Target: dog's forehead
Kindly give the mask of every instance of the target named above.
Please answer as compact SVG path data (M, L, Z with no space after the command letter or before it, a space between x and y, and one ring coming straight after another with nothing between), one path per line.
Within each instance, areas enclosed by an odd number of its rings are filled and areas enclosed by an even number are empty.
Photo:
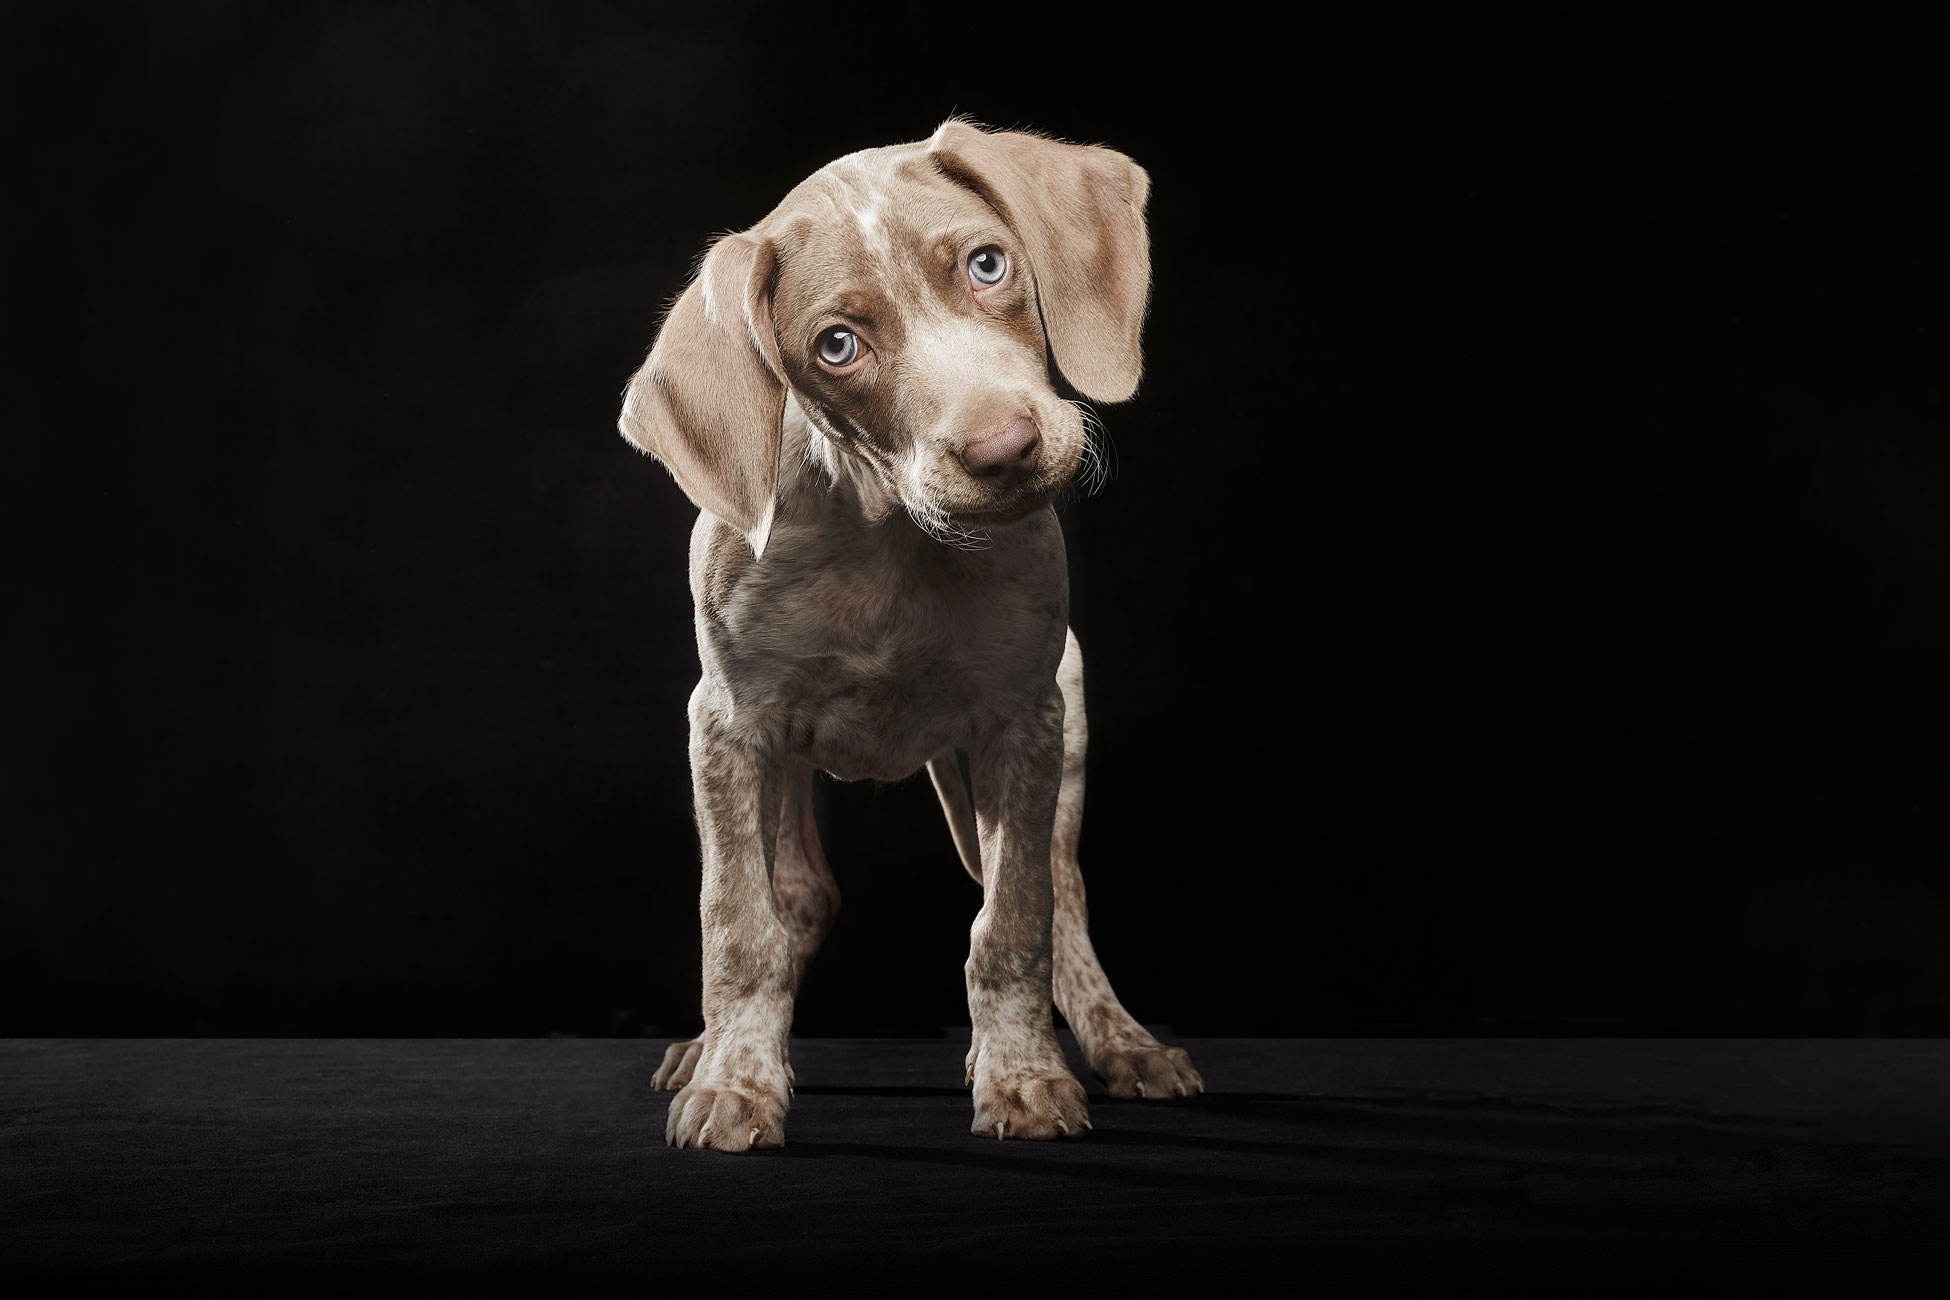
M795 254L854 265L891 255L897 242L917 246L973 222L995 222L995 213L978 196L940 173L925 145L905 145L860 151L832 162L793 189L757 229L782 247L790 261Z

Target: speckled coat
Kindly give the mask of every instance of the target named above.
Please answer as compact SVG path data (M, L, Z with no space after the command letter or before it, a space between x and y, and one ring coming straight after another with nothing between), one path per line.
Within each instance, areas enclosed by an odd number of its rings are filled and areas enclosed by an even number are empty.
M809 809L812 774L892 780L929 768L965 866L985 889L967 960L975 1134L1000 1138L1078 1135L1090 1127L1084 1091L1066 1067L1053 1033L1052 997L1114 1096L1181 1097L1203 1088L1184 1051L1158 1043L1119 1004L1091 948L1077 854L1086 738L1080 649L1068 629L1067 563L1050 498L1094 463L1084 409L1053 391L1049 361L1091 399L1121 401L1136 390L1149 277L1145 171L1119 152L948 121L926 142L858 152L820 169L753 228L718 240L673 308L624 398L622 433L665 465L700 509L690 566L702 676L690 704L692 776L703 855L703 1035L671 1048L653 1082L676 1091L666 1121L671 1144L728 1151L781 1145L792 1080L786 1045L797 982L840 905Z

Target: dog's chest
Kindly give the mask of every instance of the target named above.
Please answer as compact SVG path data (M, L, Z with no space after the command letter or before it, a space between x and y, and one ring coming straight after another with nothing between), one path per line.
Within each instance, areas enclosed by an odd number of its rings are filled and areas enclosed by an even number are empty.
M1041 543L1002 554L920 553L863 547L799 563L782 547L774 563L752 571L707 625L710 653L748 718L764 719L765 728L790 750L841 779L900 779L947 749L968 744L975 730L1032 705L1052 680L1063 646L1068 614L1061 553Z

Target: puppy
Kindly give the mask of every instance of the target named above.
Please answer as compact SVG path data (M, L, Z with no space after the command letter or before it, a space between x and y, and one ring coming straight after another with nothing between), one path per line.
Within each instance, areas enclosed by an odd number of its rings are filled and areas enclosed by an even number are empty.
M1053 391L1051 362L1088 398L1120 402L1136 390L1149 277L1145 171L1119 152L948 121L928 141L851 153L802 182L757 226L717 240L663 322L650 355L626 389L620 427L628 441L660 460L701 512L691 538L690 576L702 677L689 703L690 753L702 854L703 1036L671 1048L653 1084L676 1090L665 1124L669 1143L726 1151L781 1146L792 1078L786 1047L796 986L840 904L810 813L814 769L845 780L896 780L928 767L965 867L984 888L965 969L973 1038L966 1062L976 1135L1044 1139L1088 1130L1087 1102L1053 1035L1052 997L1112 1095L1165 1099L1203 1091L1186 1053L1149 1035L1118 1002L1091 948L1077 856L1086 738L1081 652L1067 625L1068 571L1051 497L1094 461L1083 408Z

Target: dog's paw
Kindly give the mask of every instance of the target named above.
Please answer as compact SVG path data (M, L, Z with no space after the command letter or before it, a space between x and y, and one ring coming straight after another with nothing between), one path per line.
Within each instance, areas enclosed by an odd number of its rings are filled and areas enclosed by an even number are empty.
M651 1088L662 1091L678 1091L690 1082L702 1051L702 1039L675 1042L667 1049L661 1065L651 1078Z
M1067 1136L1080 1136L1091 1128L1085 1091L1068 1070L1060 1066L1050 1069L975 1071L974 1088L975 1113L970 1132L982 1137L1046 1140Z
M745 1081L733 1084L704 1079L692 1081L672 1099L666 1119L666 1143L679 1148L693 1147L730 1152L783 1146L786 1099L775 1089Z
M1202 1078L1183 1049L1154 1042L1105 1049L1091 1058L1091 1066L1114 1098L1165 1099L1198 1095L1204 1090Z

